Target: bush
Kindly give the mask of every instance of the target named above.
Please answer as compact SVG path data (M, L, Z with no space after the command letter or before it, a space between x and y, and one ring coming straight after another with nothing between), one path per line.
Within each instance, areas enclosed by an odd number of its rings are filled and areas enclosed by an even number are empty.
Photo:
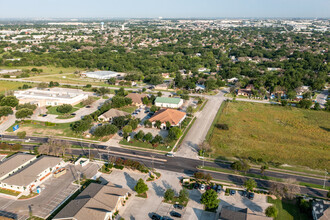
M105 124L105 125L97 127L94 131L93 135L97 137L103 137L111 134L115 134L118 130L118 129L115 125L109 124Z
M57 107L56 111L57 109L57 112L63 113L67 113L70 112L73 108L71 105L67 104L63 104L63 105Z
M34 111L37 107L36 105L28 103L24 103L26 104L19 104L16 108L16 110L19 110L25 108L30 109Z
M223 130L229 130L229 126L226 124L216 124L216 128Z
M266 210L265 212L266 216L276 218L278 214L278 211L276 207L274 206L269 206Z
M0 117L4 116L8 116L9 114L13 114L13 111L11 107L9 106L0 106Z
M20 119L21 118L25 118L31 116L33 113L34 112L30 109L24 108L20 110L18 110L15 114L16 118Z

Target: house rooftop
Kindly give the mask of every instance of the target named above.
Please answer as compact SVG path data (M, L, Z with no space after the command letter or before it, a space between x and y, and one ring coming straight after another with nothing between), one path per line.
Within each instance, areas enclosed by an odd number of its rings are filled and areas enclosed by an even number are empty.
M2 162L0 164L0 179L7 174L16 169L22 166L27 162L35 158L36 157L35 155L20 153L18 153L6 159Z
M147 96L146 94L133 93L128 94L126 97L129 98L131 98L133 103L137 103L140 104L144 102L142 101L144 97L148 97Z
M162 97L158 97L155 99L155 103L164 103L175 104L179 104L181 100L180 98L176 98Z
M106 213L113 211L115 209L119 199L119 197L124 196L130 191L123 188L119 188L112 185L103 185L95 183L91 183L90 185L73 200L68 203L53 219L72 219L87 220L94 219L96 220L105 218Z
M37 159L29 165L20 171L15 173L14 175L8 177L1 181L3 183L10 185L22 186L26 186L38 179L39 174L48 168L53 167L58 164L62 161L62 159L57 157L45 156L43 155Z
M110 110L102 114L102 116L106 117L107 118L112 118L116 117L125 116L129 115L129 113L115 109L110 109Z
M185 117L186 113L173 109L162 109L158 111L148 120L151 122L158 121L158 120L162 122L162 123L166 123L167 121L171 123L171 125L176 125Z

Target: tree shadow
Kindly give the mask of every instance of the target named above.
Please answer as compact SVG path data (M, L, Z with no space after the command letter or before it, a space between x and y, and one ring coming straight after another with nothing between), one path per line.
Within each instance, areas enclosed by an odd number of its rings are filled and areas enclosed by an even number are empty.
M327 127L320 126L320 128L328 132L330 132L330 128L325 128Z
M132 190L134 190L134 188L137 182L137 180L136 180L130 176L127 172L124 172L124 174L127 186Z
M151 183L151 184L153 188L156 193L157 196L162 197L163 197L164 193L165 193L165 189L162 187L158 185L154 182Z

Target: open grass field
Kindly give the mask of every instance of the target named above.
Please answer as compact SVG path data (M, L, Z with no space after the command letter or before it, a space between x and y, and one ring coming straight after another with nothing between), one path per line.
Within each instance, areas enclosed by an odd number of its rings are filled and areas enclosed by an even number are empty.
M74 67L64 68L64 67L46 66L16 66L10 67L4 66L0 66L0 69L22 69L20 70L26 69L30 70L33 68L41 69L44 71L39 75L48 74L58 74L62 72L63 73L73 73L76 71L82 70L84 69Z
M22 87L25 83L26 84L30 86L32 86L36 85L32 83L18 82L8 81L4 81L0 80L0 94L2 94L6 92L14 90L18 90L18 87Z
M291 107L273 106L275 105L241 102L228 102L217 120L217 124L228 124L230 130L220 130L216 126L210 136L209 141L214 150L213 155L228 157L251 157L255 159L262 158L263 161L270 162L278 162L284 164L300 165L312 168L322 169L330 167L330 137L329 133L330 125L330 112L309 110Z
M298 206L292 202L286 202L279 199L277 199L275 200L269 197L267 199L268 202L273 204L278 210L278 216L273 220L293 220L297 219L302 220L306 220L310 219L305 213L301 213Z

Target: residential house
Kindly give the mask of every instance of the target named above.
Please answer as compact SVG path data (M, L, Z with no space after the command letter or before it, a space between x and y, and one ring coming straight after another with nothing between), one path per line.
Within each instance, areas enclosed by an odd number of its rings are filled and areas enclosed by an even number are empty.
M166 122L168 122L172 125L170 126L179 126L186 117L186 114L187 113L172 109L162 109L158 111L148 120L154 125L156 121L160 121L162 124L161 123L161 128L164 129L166 128Z
M302 86L295 89L295 90L298 96L300 96L309 91L309 86Z
M177 108L181 107L183 103L183 99L177 98L160 97L157 97L155 100L155 104L157 107L172 108Z
M168 84L166 83L162 83L164 84L159 84L154 86L154 89L159 90L167 90L168 88Z
M128 94L126 97L132 99L132 104L138 106L144 105L143 104L143 98L148 96L145 94L133 93Z
M317 200L312 203L312 212L313 220L329 220L330 218L330 202L326 202L322 200Z
M199 92L201 91L205 91L206 87L204 86L206 85L196 84L196 86L195 90Z
M104 185L99 184L95 183L90 183L88 187L81 192L76 198L68 203L53 219L56 220L69 220L67 219L76 220L111 220L115 219L114 213L116 213L124 205L126 200L130 194L130 191L124 188L119 188L112 184Z
M122 116L126 116L130 114L129 113L115 109L114 110L113 108L108 111L104 113L98 117L98 120L103 121L107 121L111 122L113 118Z

